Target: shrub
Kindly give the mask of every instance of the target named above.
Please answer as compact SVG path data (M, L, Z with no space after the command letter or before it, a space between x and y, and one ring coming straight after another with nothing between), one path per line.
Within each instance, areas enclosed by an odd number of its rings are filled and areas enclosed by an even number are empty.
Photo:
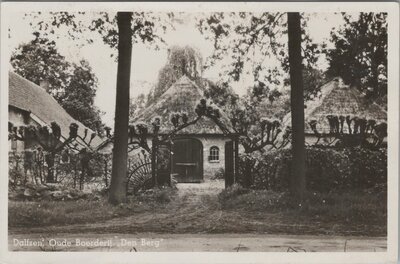
M214 174L212 178L212 180L224 179L225 177L225 170L222 168L221 168L217 170Z
M358 189L375 188L386 189L387 177L387 154L386 149L377 150L373 150L362 148L347 148L341 149L308 147L306 150L306 171L307 189L324 192L340 189ZM291 149L284 149L257 156L253 155L240 156L239 165L240 170L238 179L239 183L246 182L246 178L251 180L252 188L259 189L288 190L289 183L291 160Z

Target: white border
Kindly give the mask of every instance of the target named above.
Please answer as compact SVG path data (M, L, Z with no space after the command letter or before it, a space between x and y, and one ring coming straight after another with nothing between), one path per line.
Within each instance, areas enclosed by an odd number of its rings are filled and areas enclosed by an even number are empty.
M258 2L250 3L239 2L201 3L171 3L161 2L153 3L149 2L131 3L106 3L102 2L74 3L70 2L58 3L38 3L26 2L12 3L1 3L1 70L0 115L1 119L0 130L0 144L1 148L0 165L1 170L0 185L0 221L1 225L0 234L0 262L9 263L52 263L56 262L75 263L85 262L98 263L100 259L102 263L130 262L139 263L260 263L270 262L281 263L391 263L397 262L398 238L398 180L399 170L398 166L399 156L399 28L399 5L394 2L390 3L384 2L356 2L320 3L314 2L262 3ZM221 11L235 11L272 12L276 11L317 12L387 12L389 25L388 74L388 155L388 247L386 253L301 253L244 253L138 253L104 253L96 252L74 253L56 252L49 253L41 252L8 252L7 227L7 220L8 150L7 146L8 94L8 65L9 51L7 47L7 33L8 23L12 23L12 18L15 12L22 11L105 11L112 12L134 10L162 12L169 11L196 12Z

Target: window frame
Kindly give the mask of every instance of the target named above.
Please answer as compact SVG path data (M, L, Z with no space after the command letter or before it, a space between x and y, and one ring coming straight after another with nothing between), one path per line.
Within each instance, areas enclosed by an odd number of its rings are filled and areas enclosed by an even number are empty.
M219 147L215 146L211 146L213 147L210 147L209 154L209 162L213 163L217 163L220 162L220 151Z

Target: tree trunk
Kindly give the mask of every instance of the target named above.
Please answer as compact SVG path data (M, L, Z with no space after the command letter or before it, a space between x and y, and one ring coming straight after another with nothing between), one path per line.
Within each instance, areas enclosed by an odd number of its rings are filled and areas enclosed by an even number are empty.
M126 190L125 186L127 174L128 129L129 117L129 97L131 64L132 46L132 33L131 26L132 12L118 12L117 17L119 42L118 43L118 59L117 80L116 103L114 133L113 161L112 164L112 174L110 186L109 201L112 204L118 204L126 201Z
M301 37L300 14L296 12L294 13L288 13L288 35L289 57L290 74L291 94L291 109L292 131L292 159L290 188L292 193L297 201L302 202L306 186L305 171L305 145L304 122L304 101L303 90L302 67L301 42Z
M46 155L46 161L48 168L48 170L46 182L49 183L53 183L55 182L54 173L55 154L56 153L49 153L47 154Z

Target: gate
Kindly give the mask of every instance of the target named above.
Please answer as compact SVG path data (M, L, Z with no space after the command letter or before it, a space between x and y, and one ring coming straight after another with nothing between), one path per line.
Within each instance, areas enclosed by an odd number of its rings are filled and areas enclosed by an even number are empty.
M203 181L203 146L200 140L190 138L186 138L182 139L178 139L174 140L173 148L172 167L172 171L176 176L178 182L185 183L198 183Z

